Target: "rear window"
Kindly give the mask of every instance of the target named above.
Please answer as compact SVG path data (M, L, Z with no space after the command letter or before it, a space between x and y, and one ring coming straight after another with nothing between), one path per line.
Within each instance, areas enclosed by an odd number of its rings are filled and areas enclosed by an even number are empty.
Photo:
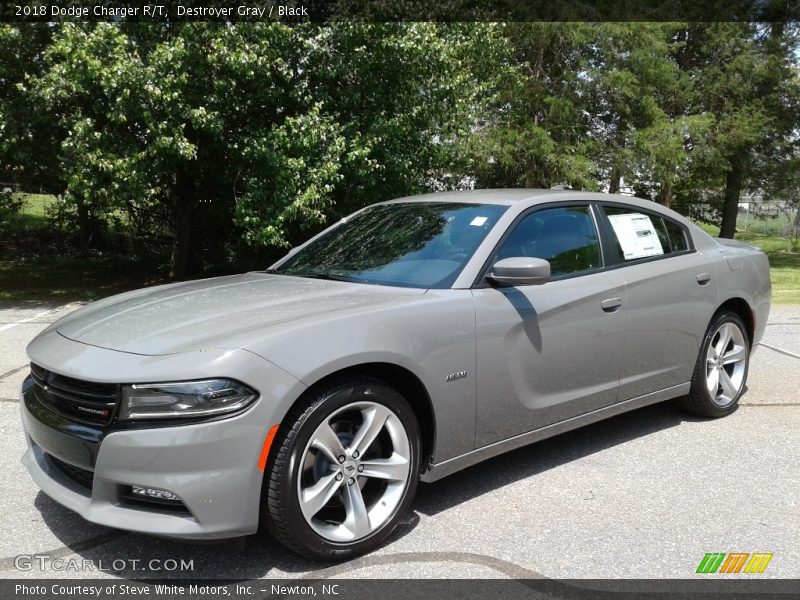
M679 252L688 250L688 244L685 231L682 227L675 222L665 218L664 220L673 252Z

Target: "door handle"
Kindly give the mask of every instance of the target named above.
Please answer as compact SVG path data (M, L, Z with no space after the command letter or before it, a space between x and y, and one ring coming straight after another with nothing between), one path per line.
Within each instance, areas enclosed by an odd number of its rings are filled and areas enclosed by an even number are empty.
M622 300L616 296L612 298L608 298L601 301L601 306L604 312L615 312L620 308L622 304Z
M702 285L707 285L711 280L711 274L709 273L700 273L696 275L697 284Z

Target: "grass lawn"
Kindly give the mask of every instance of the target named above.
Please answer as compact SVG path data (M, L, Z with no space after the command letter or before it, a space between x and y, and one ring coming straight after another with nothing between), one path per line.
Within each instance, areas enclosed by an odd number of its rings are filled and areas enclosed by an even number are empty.
M48 226L48 212L50 208L57 200L55 196L43 194L14 193L11 198L18 199L22 199L23 203L17 218L17 228L32 229L42 228Z
M146 269L141 265L117 259L70 257L60 258L43 257L30 260L0 260L0 305L14 304L61 303L76 301L91 301L128 290L166 282L166 278L155 270Z
M770 264L770 270L773 289L772 302L778 304L800 304L800 251L792 251L790 240L775 235L756 233L757 228L746 231L737 231L736 239L753 245L759 248L767 254ZM698 224L712 236L718 235L718 227Z
M795 252L794 254L778 254L768 253L771 267L771 276L773 288L773 302L781 304L800 304L800 253Z
M15 193L11 196L16 199L21 198L24 202L20 212L24 215L41 216L45 216L49 207L57 201L56 196L45 194L21 193Z
M46 303L64 303L74 301L91 301L133 289L166 282L163 266L142 264L122 256L62 256L49 251L37 256L12 258L0 256L0 305L22 305ZM17 194L24 201L19 213L15 218L14 227L18 235L31 235L50 226L49 209L57 200L51 194Z

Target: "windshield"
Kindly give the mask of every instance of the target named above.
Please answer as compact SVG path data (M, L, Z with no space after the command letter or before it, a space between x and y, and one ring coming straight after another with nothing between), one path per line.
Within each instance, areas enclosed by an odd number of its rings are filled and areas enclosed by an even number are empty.
M457 203L412 202L376 205L346 219L339 225L294 254L273 271L288 275L335 279L385 285L424 288L445 288L451 286L470 257L505 210L506 206Z

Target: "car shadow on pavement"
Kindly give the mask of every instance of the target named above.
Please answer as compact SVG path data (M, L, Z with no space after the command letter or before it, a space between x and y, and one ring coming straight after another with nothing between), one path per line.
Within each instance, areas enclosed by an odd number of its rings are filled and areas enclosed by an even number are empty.
M99 575L109 575L134 580L161 579L214 579L234 582L261 578L275 570L299 575L330 567L333 563L303 558L293 553L264 533L230 540L201 542L174 540L123 531L88 523L76 514L39 492L34 502L45 524L64 546L36 553L64 560L77 557L76 568L57 574L64 577L95 577ZM419 521L419 515L411 510L386 543L400 539L415 528ZM93 565L97 572L84 565Z
M707 420L687 413L671 402L663 402L610 418L518 449L487 460L434 483L420 485L413 508L425 515L432 516L438 513L504 486L623 443L687 422Z
M41 553L55 557L75 557L89 561L104 574L135 580L188 578L197 579L218 579L231 582L260 578L276 571L298 575L303 575L331 567L331 563L300 558L264 534L220 542L185 542L121 531L88 523L40 492L34 501L46 525L64 546ZM405 536L416 528L421 514L431 516L504 486L625 442L689 421L700 420L681 411L671 403L663 403L641 409L536 443L486 461L435 483L420 485L412 510L389 539L388 544ZM64 572L59 575L69 577L93 577L97 575L83 568L78 572ZM165 570L171 560L190 565L189 569Z

